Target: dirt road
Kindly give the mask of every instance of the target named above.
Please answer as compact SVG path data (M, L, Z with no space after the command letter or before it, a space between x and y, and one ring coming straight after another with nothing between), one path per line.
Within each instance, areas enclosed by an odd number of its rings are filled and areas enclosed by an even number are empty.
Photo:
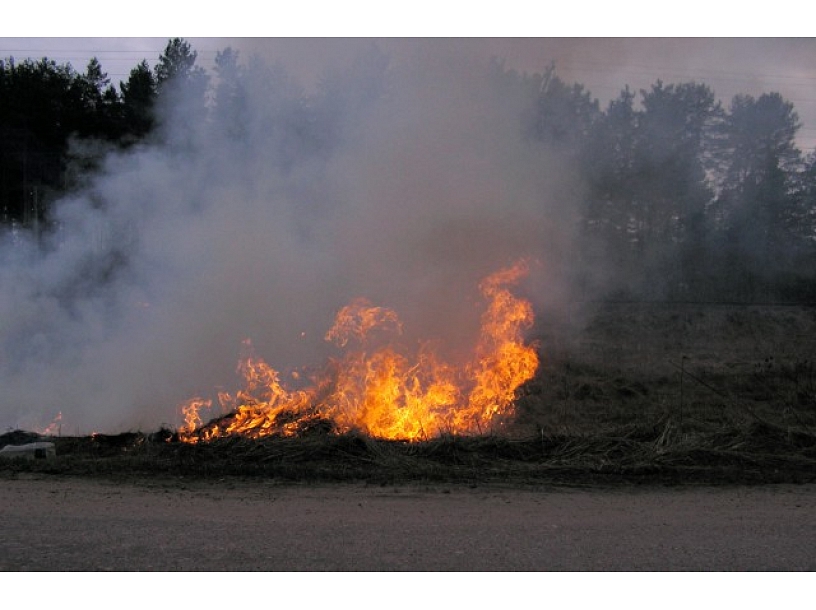
M32 477L0 480L0 569L4 571L481 571L665 571L669 570L810 571L816 569L816 485L725 488L685 488L616 490L383 487L357 486L281 486L266 482L150 482L119 484L79 479Z

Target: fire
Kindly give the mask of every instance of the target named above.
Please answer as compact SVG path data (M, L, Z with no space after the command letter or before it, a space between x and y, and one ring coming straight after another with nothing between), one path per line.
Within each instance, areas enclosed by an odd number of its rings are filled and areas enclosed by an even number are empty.
M49 425L38 433L42 436L61 436L62 418L62 412L60 411Z
M303 389L288 389L279 372L254 355L248 339L238 369L244 381L244 388L233 395L222 391L217 400L225 415L204 425L200 412L212 409L212 401L196 397L181 407L184 422L178 434L183 441L193 443L233 435L257 438L270 435L293 436L320 425L341 433L355 430L375 438L416 441L447 434L468 435L489 433L513 417L516 389L534 376L539 361L534 347L524 343L522 333L533 324L532 304L514 295L509 288L528 273L527 262L520 261L485 278L478 287L488 303L481 320L481 331L471 361L458 367L441 361L427 343L410 355L396 348L393 341L377 348L383 338L402 334L402 323L394 310L374 306L366 299L358 299L341 309L324 339L345 349L354 344L342 357L332 359L321 373L311 378ZM296 372L293 377L297 382L304 376Z

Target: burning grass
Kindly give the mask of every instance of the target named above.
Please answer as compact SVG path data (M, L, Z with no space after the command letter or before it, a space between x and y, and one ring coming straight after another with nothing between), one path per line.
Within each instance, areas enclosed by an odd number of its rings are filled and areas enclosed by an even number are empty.
M22 472L125 478L157 477L184 478L260 477L287 482L300 481L390 483L619 485L644 484L745 484L816 481L816 378L812 365L816 351L816 310L809 308L756 308L716 306L626 307L615 305L600 311L575 335L548 324L540 342L541 365L534 376L516 389L511 418L498 434L456 434L441 432L433 438L388 440L363 431L341 429L332 418L281 410L276 415L292 434L245 435L229 434L196 443L182 442L178 430L81 437L43 436L21 431L0 435L0 446L47 439L57 444L55 460L0 460L0 476L14 476ZM225 414L207 424L224 428L232 414Z
M471 360L458 366L442 361L427 343L408 351L392 339L402 333L402 324L396 312L359 298L341 309L324 338L342 348L355 344L300 388L287 387L278 371L251 352L249 341L238 369L244 381L244 388L233 394L221 392L217 400L224 415L203 423L201 413L214 407L211 399L194 398L182 407L185 421L178 435L181 441L193 444L236 435L254 439L269 436L301 436L306 429L325 421L340 434L355 431L377 439L418 441L432 439L443 434L474 435L501 428L514 416L514 399L518 388L533 377L539 363L536 349L524 342L523 332L534 323L532 304L514 295L509 289L528 273L527 261L520 261L485 278L478 287L486 303L480 332Z

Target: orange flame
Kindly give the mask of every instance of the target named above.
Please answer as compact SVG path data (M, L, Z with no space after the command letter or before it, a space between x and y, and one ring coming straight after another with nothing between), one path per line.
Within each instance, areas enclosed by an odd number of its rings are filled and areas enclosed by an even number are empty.
M482 317L481 335L475 348L473 360L462 367L455 367L440 360L426 344L412 358L399 352L391 345L373 350L372 331L402 333L402 325L396 313L390 309L372 306L366 299L358 299L340 310L325 339L345 348L353 338L361 347L331 361L306 389L289 390L282 384L279 373L253 354L249 340L244 342L246 353L237 367L246 384L235 396L222 392L217 399L225 416L202 425L201 411L213 408L211 401L194 398L181 407L184 422L178 434L183 441L193 443L233 435L257 438L270 435L291 436L303 433L316 426L329 427L339 433L355 430L376 438L414 441L435 437L445 433L460 435L484 434L504 424L514 413L513 403L517 388L534 376L539 363L535 349L523 342L522 333L534 322L531 303L514 295L508 288L529 272L526 262L521 261L486 278L478 287L489 303Z
M38 433L42 436L61 436L62 416L63 418L61 411L60 411L49 425Z

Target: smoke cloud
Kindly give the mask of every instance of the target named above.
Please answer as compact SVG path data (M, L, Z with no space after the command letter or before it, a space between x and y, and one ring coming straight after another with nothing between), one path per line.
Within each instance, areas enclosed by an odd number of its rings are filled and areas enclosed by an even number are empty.
M356 54L321 80L321 110L332 133L317 131L311 141L324 142L309 148L298 135L311 128L282 93L302 90L294 75L259 57L250 58L237 132L216 122L200 121L178 128L189 107L181 100L162 112L163 138L127 151L110 152L84 188L54 206L59 229L37 241L21 232L4 234L0 250L0 427L42 429L61 412L63 434L153 429L180 424L178 405L192 396L233 387L242 341L250 338L256 352L279 370L320 364L333 348L322 339L337 310L357 296L398 311L409 341L434 339L452 359L473 345L481 307L477 284L482 277L524 256L534 261L532 276L523 288L541 311L557 311L568 296L573 205L577 187L564 167L521 137L517 103L490 82L488 64L440 41L379 63L376 48Z

